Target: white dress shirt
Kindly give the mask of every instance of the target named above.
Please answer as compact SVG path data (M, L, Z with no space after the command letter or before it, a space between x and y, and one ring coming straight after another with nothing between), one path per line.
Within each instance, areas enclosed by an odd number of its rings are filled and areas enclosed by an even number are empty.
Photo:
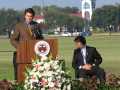
M87 64L86 59L87 54L86 47L85 45L85 47L81 49L81 51L83 58L83 63L86 64ZM82 66L80 66L79 69L82 69Z
M88 64L86 62L86 54L87 50L86 52L86 47L85 47L81 49L82 57L83 55L83 60L84 64Z

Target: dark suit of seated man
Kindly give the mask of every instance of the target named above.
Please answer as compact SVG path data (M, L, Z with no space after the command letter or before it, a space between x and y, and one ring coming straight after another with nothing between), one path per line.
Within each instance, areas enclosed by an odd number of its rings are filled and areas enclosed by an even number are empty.
M102 58L98 51L97 52L96 48L92 47L86 45L86 39L84 37L80 36L79 36L77 37L76 37L74 41L75 41L76 49L74 50L74 54L72 64L72 66L75 70L75 77L79 79L83 79L89 76L97 76L95 77L99 78L100 82L103 83L105 82L105 73L103 69L98 66L102 63Z

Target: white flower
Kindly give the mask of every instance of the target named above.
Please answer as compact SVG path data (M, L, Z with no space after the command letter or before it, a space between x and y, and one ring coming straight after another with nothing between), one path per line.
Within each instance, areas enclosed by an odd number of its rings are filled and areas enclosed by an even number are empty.
M48 80L48 82L51 82L52 81L52 77L49 77Z
M66 80L66 78L64 78L63 77L62 82L65 82Z
M36 76L37 75L32 75L30 81L31 83L35 82L38 83L39 81Z
M50 69L50 64L49 63L45 63L44 66L45 69L48 70Z
M31 83L30 88L31 89L33 89L33 85Z
M55 62L52 60L51 59L49 63L52 64Z
M26 85L25 83L24 88L27 89L27 84Z
M57 87L58 86L60 89L62 84L60 83L59 83L58 83Z
M32 70L29 74L30 76L34 74L35 72Z
M53 68L56 70L57 69L61 66L57 65L55 65Z
M59 73L62 71L59 69L57 69L56 72Z
M56 77L59 79L61 79L61 76Z
M48 85L51 89L52 88L56 85L52 82L49 82Z
M61 70L61 74L64 74L66 72L62 71Z
M54 75L58 75L58 73L56 72L54 72Z
M41 61L45 61L49 58L46 56L42 56L41 59Z
M118 81L119 86L120 85L120 81Z
M54 72L52 71L47 71L47 73L46 71L44 75L49 77L53 77L52 76Z
M45 90L45 88L41 88L41 90Z

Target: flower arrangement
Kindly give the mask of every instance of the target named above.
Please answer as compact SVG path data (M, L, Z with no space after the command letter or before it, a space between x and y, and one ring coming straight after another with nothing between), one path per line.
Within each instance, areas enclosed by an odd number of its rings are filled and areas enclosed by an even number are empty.
M38 60L34 60L32 64L32 67L31 68L27 68L26 71L26 78L24 84L25 82L24 88L27 90L33 90L37 88L39 90L62 90L63 88L64 87L70 84L70 78L66 73L64 69L64 60L53 60L45 56L43 57L39 60L38 58Z
M109 73L106 75L106 84L111 87L120 87L120 76L116 76L115 74Z
M99 82L99 81L96 76L92 76L94 77L84 79L82 82L78 79L74 80L72 80L72 90L120 90L120 76L118 76L114 74L110 73L106 73L106 83L103 84Z

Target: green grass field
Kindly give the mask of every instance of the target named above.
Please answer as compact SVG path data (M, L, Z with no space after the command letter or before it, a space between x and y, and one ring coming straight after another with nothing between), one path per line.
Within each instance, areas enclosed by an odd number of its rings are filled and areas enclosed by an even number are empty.
M98 49L101 54L103 58L103 62L101 66L107 71L105 72L111 72L116 74L120 74L120 36L91 36L93 37L88 37L87 39L88 45L94 46ZM74 76L74 74L73 70L71 66L72 56L73 56L74 44L73 39L75 38L65 37L63 38L58 38L59 40L59 55L60 55L64 57L66 61L66 65L67 67L70 71L70 75L73 76ZM7 53L6 52L2 53L0 52L0 79L4 79L4 78L12 80L14 77L13 73L12 60L12 54L11 52ZM4 50L14 50L10 44L9 40L5 39L0 39L0 51Z

